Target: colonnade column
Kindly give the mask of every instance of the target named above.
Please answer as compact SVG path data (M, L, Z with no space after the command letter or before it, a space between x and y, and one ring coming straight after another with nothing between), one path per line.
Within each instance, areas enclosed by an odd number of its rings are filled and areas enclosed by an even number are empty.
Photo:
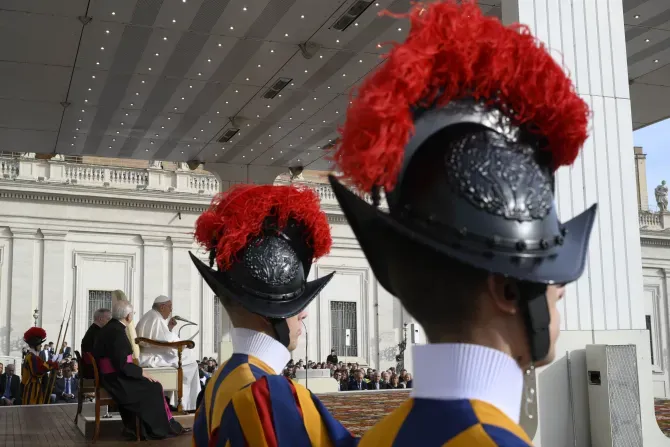
M565 297L560 306L562 334L557 346L557 359L553 365L538 371L539 425L534 441L536 446L590 445L590 428L584 347L588 344L636 344L644 445L670 445L670 440L663 437L655 421L648 339L641 302L643 295L640 239L638 222L631 111L622 0L502 0L502 18L505 23L519 22L528 26L534 35L548 47L559 64L563 65L575 83L577 91L591 108L590 137L573 167L559 169L557 174L556 201L561 221L567 221L597 201L599 208L591 239L586 271L579 281L568 286Z

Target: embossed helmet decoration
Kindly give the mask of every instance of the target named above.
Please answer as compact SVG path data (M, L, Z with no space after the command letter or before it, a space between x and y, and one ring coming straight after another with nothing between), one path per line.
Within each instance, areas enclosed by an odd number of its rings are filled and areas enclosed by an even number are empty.
M331 177L334 192L381 285L396 296L386 265L395 237L406 241L418 250L429 250L466 265L518 280L529 333L533 361L545 358L549 348L549 315L545 300L534 300L545 293L547 284L574 282L583 272L596 205L564 224L559 221L554 203L554 170L574 161L586 139L589 109L576 92L568 76L524 25L503 26L498 19L484 16L475 2L446 1L415 5L407 15L412 27L405 42L392 47L383 65L366 79L352 100L334 159L345 181L360 191L373 194L373 207ZM389 213L377 209L381 190L386 194Z
M209 267L191 253L191 257L197 268L217 297L227 297L237 302L249 311L277 321L276 329L281 342L288 345L286 326L280 322L302 311L331 279L333 273L310 282L306 281L313 261L327 254L332 244L329 225L325 213L321 210L318 195L310 189L291 186L249 185L236 185L226 192L215 196L209 209L202 214L196 222L195 240L209 251L210 259Z

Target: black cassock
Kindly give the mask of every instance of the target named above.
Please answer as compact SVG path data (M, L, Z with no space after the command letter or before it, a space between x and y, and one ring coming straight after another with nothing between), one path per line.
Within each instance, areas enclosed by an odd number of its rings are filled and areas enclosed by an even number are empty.
M114 399L118 405L125 427L132 433L135 429L135 415L139 416L142 426L142 435L147 438L154 439L160 439L178 434L182 431L181 425L173 419L168 421L163 389L160 383L150 381L142 376L142 368L132 363L127 363L127 357L132 354L132 349L126 334L124 325L117 320L112 319L98 332L93 352L96 362L100 366L100 358L108 358L116 372L101 375L102 386Z
M81 355L83 356L80 374L85 378L89 379L93 379L93 372L92 365L89 364L87 358L86 353L90 353L93 354L94 344L95 346L95 341L101 329L97 324L93 323L88 329L83 338L81 342Z

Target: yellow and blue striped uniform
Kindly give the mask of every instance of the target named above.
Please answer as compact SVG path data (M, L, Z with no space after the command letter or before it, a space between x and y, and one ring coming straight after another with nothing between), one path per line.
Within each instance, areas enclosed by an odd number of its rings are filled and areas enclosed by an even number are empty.
M463 399L459 400L443 400L419 398L406 400L398 409L387 416L364 435L358 447L479 447L529 447L533 444L521 427L510 419L499 409L483 401Z
M275 373L269 366L257 358L243 354L235 354L219 368L208 384L201 405L195 414L192 447L206 447L211 446L232 447L257 446L261 447L342 446L356 445L357 441L343 426L332 417L318 399L305 388Z
M22 400L22 405L31 405L44 404L48 376L47 373L55 368L49 363L44 361L36 354L30 352L25 355L22 367L22 373L21 382L23 387Z

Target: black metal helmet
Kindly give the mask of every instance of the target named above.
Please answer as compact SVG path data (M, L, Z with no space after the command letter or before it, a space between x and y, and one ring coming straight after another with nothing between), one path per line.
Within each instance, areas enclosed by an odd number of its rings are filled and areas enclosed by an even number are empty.
M331 177L334 192L381 285L397 296L386 266L396 239L427 249L466 265L518 280L530 338L532 360L544 359L549 349L549 317L546 300L537 300L549 284L574 282L583 272L590 233L595 217L596 205L566 223L560 223L554 203L554 171L558 166L572 164L587 136L588 109L561 68L524 27L505 27L495 18L485 17L474 3L439 2L415 7L410 14L412 28L406 41L391 51L384 65L364 82L350 108L335 159L345 179L360 191L378 195L382 188L386 194L389 213L369 204Z

